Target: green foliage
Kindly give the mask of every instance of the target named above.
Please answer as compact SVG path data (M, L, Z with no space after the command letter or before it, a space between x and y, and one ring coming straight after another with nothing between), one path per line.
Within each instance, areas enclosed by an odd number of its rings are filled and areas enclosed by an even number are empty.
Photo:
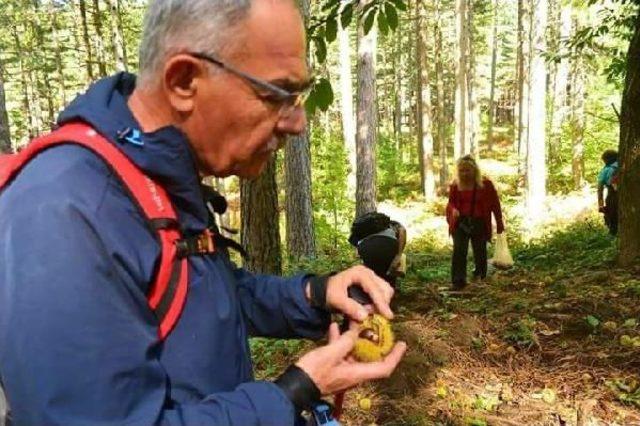
M420 178L419 169L417 161L417 145L414 139L408 136L403 135L397 140L382 133L379 137L376 154L377 158L377 179L378 195L379 199L388 199L400 202L420 193Z
M521 348L529 348L536 343L535 327L536 321L532 318L527 316L511 323L504 335L505 340Z
M313 163L312 173L313 183L313 204L317 239L320 250L329 250L334 251L346 241L345 233L348 233L352 219L353 200L347 199L347 178L349 167L345 147L340 135L332 131L328 134L319 126L315 126L311 136L311 147Z

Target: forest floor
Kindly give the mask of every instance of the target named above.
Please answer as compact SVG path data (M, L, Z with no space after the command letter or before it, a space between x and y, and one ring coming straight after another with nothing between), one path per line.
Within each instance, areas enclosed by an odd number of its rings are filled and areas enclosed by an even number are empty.
M508 271L497 271L485 282L472 284L461 295L448 292L450 249L436 248L429 237L413 242L408 250L410 270L396 302L397 317L394 322L397 337L408 342L410 350L395 375L386 381L348 392L344 423L350 425L640 425L640 391L638 387L640 360L640 338L637 303L640 292L640 271L618 270L611 261L616 243L606 233L597 218L590 216L528 243L514 246L515 267ZM364 397L372 400L372 408L364 411L359 403Z
M445 199L430 205L408 202L401 206L383 202L379 209L407 226L410 241L407 247L408 269L394 304L396 315L394 326L397 338L408 342L409 349L402 363L390 379L351 390L347 393L342 424L354 426L382 425L395 426L446 425L465 426L504 425L561 426L640 425L640 270L623 270L615 267L616 240L610 237L594 208L595 196L593 189L549 197L544 219L534 229L521 221L523 205L517 195L509 193L516 183L509 180L516 170L500 162L482 162L496 182L502 196L515 266L509 271L494 270L485 282L471 284L461 293L449 292L451 245L443 215ZM257 341L252 343L258 377L271 377L312 344L280 341Z

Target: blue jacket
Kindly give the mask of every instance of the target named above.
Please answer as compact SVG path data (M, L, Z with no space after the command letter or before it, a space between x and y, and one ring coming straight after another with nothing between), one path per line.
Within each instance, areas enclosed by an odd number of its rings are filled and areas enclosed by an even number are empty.
M0 196L0 378L5 388L16 425L267 425L282 426L294 424L294 408L279 387L270 382L254 381L247 336L296 337L318 338L328 329L329 315L311 308L304 297L305 275L287 279L270 276L257 276L236 267L222 254L190 258L190 281L187 301L180 320L165 342L158 342L156 320L148 307L146 295L159 257L159 246L117 178L100 158L78 146L61 146L45 152L31 162ZM79 119L87 122L124 151L140 167L167 189L186 232L200 233L207 225L207 212L201 196L194 160L185 136L173 126L142 135L142 146L119 140L117 134L127 127L138 127L126 103L135 85L135 76L120 74L93 84L87 93L78 97L59 118L60 124Z

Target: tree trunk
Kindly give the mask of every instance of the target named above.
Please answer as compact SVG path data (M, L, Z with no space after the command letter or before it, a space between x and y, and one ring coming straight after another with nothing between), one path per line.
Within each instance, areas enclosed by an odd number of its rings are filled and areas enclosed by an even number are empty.
M547 0L535 0L535 4L532 10L532 21L531 32L532 36L530 73L531 79L531 86L530 91L536 96L530 96L530 104L528 134L527 165L527 210L529 219L534 222L542 217L546 195L546 77L547 73L544 55L546 48L545 36L547 15Z
M128 71L128 62L127 53L123 31L122 20L121 15L120 0L107 0L107 2L111 13L112 47L115 62L116 71Z
M262 174L257 179L250 181L241 179L241 219L242 223L241 230L242 244L247 251L249 258L245 263L245 267L254 273L278 274L282 273L281 258L281 249L279 227L279 216L276 177L276 161L274 156L268 163Z
M447 188L449 176L448 175L448 159L446 131L445 132L446 102L444 88L444 77L442 53L442 36L440 0L436 0L435 5L435 13L434 36L435 41L434 52L436 91L435 113L436 129L436 138L437 138L440 161L440 167L439 180L440 192L444 193Z
M96 54L98 65L99 72L101 77L105 77L107 75L106 62L106 54L104 44L104 39L102 26L103 24L103 16L99 6L99 0L93 0L94 16L95 40L96 49L97 53Z
M89 35L88 26L87 16L86 11L86 0L79 0L79 8L81 21L83 32L83 37L84 45L86 52L85 60L87 71L87 78L88 82L92 82L94 80L93 65L93 55L92 48Z
M66 94L66 86L64 72L64 65L62 57L62 51L60 43L60 36L58 31L59 29L58 16L52 3L50 10L51 15L52 13L52 36L54 43L55 52L54 53L58 78L58 82L57 82L60 92L62 104L65 107L67 103Z
M419 2L416 2L416 14L415 23L417 50L417 67L418 71L417 86L417 95L418 99L417 103L418 141L420 170L421 176L421 188L425 201L431 201L435 199L435 180L433 164L434 145L432 131L432 116L430 79L427 54L426 49L428 45L427 28L424 9Z
M468 104L469 98L467 73L468 75L468 23L467 18L468 0L456 0L456 31L457 37L456 54L457 58L456 67L455 115L454 159L457 159L469 152L469 135L467 133L470 118L468 115L469 108Z
M584 155L585 111L586 91L585 87L586 83L586 76L584 72L584 64L577 56L572 62L572 72L571 85L572 89L571 110L571 129L572 151L572 172L575 189L580 189L584 185L585 163Z
M375 25L366 36L364 33L363 22L358 24L358 81L357 104L357 126L356 149L357 158L356 177L356 217L377 209L376 192L376 163L375 150L377 142L377 131L378 127L377 118L376 73L376 60L377 32Z
M468 2L466 7L467 17L466 16L467 24L466 29L467 39L466 43L467 49L467 70L466 74L467 82L467 92L468 96L467 107L468 108L467 117L466 144L468 152L477 158L479 157L478 135L480 124L480 113L475 84L476 63L475 50L473 44L474 0L465 0Z
M303 134L290 138L285 148L285 188L286 200L285 204L286 216L286 237L288 254L294 258L308 257L307 258L315 257L315 240L312 202L311 167L311 159L309 134L306 130ZM302 0L302 10L307 13L304 18L308 20L309 0Z
M526 162L528 145L529 125L530 87L530 54L531 38L530 29L531 25L530 0L518 0L518 46L517 50L518 60L518 119L517 144L516 149L519 159L518 165L519 175L526 175Z
M640 203L640 122L637 117L640 113L640 14L636 18L634 35L631 41L627 56L627 70L621 110L619 159L621 164L619 198L620 205L619 230L619 263L625 267L636 265L640 262Z
M491 59L490 95L489 100L488 123L487 146L488 151L492 151L493 149L495 109L495 87L496 79L498 44L497 39L498 13L498 9L500 5L499 0L494 0L493 7L493 20L492 25L491 48L492 55Z
M4 83L4 67L0 59L0 154L12 153L12 147L10 135L10 131L6 101Z
M32 139L36 137L38 133L38 129L37 122L32 109L32 99L29 90L30 83L29 85L28 71L24 62L24 58L27 53L23 50L20 38L19 33L24 33L24 28L20 31L15 25L12 29L12 34L16 51L18 54L18 59L22 97L22 106L27 117L26 124L29 139Z
M55 123L54 96L47 72L42 70L46 66L47 58L45 54L41 59L43 65L34 71L35 79L35 87L38 93L38 97L46 100L46 107L47 113L46 117L40 117L40 122L48 124L42 130L52 130ZM32 30L35 35L39 49L33 49L35 55L42 51L46 51L45 38L43 28L45 27L40 18L40 5L38 0L33 0L34 12L33 18L31 21Z
M356 125L353 102L353 93L352 70L350 35L348 28L344 28L340 25L338 34L338 38L340 73L340 100L343 136L346 150L350 166L347 179L347 198L351 199L355 199L356 185Z
M556 67L555 77L553 83L553 97L551 117L550 142L550 157L552 161L557 159L556 153L561 151L562 141L561 133L563 124L567 115L567 90L569 82L569 71L571 64L570 58L562 58ZM572 9L571 2L561 8L559 23L559 43L565 42L571 37L572 29Z

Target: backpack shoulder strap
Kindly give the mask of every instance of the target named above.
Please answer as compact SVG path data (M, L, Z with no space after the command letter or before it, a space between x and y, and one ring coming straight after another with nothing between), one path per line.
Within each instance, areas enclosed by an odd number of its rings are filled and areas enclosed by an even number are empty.
M36 139L22 151L11 158L0 170L0 189L9 184L26 164L40 153L52 147L67 144L79 145L90 150L103 159L120 178L131 198L148 220L161 245L161 259L148 295L148 303L159 323L159 338L164 340L176 324L185 304L188 284L188 269L187 258L178 256L178 243L181 239L176 213L165 190L140 170L126 155L87 124L81 123L70 123L51 133Z

